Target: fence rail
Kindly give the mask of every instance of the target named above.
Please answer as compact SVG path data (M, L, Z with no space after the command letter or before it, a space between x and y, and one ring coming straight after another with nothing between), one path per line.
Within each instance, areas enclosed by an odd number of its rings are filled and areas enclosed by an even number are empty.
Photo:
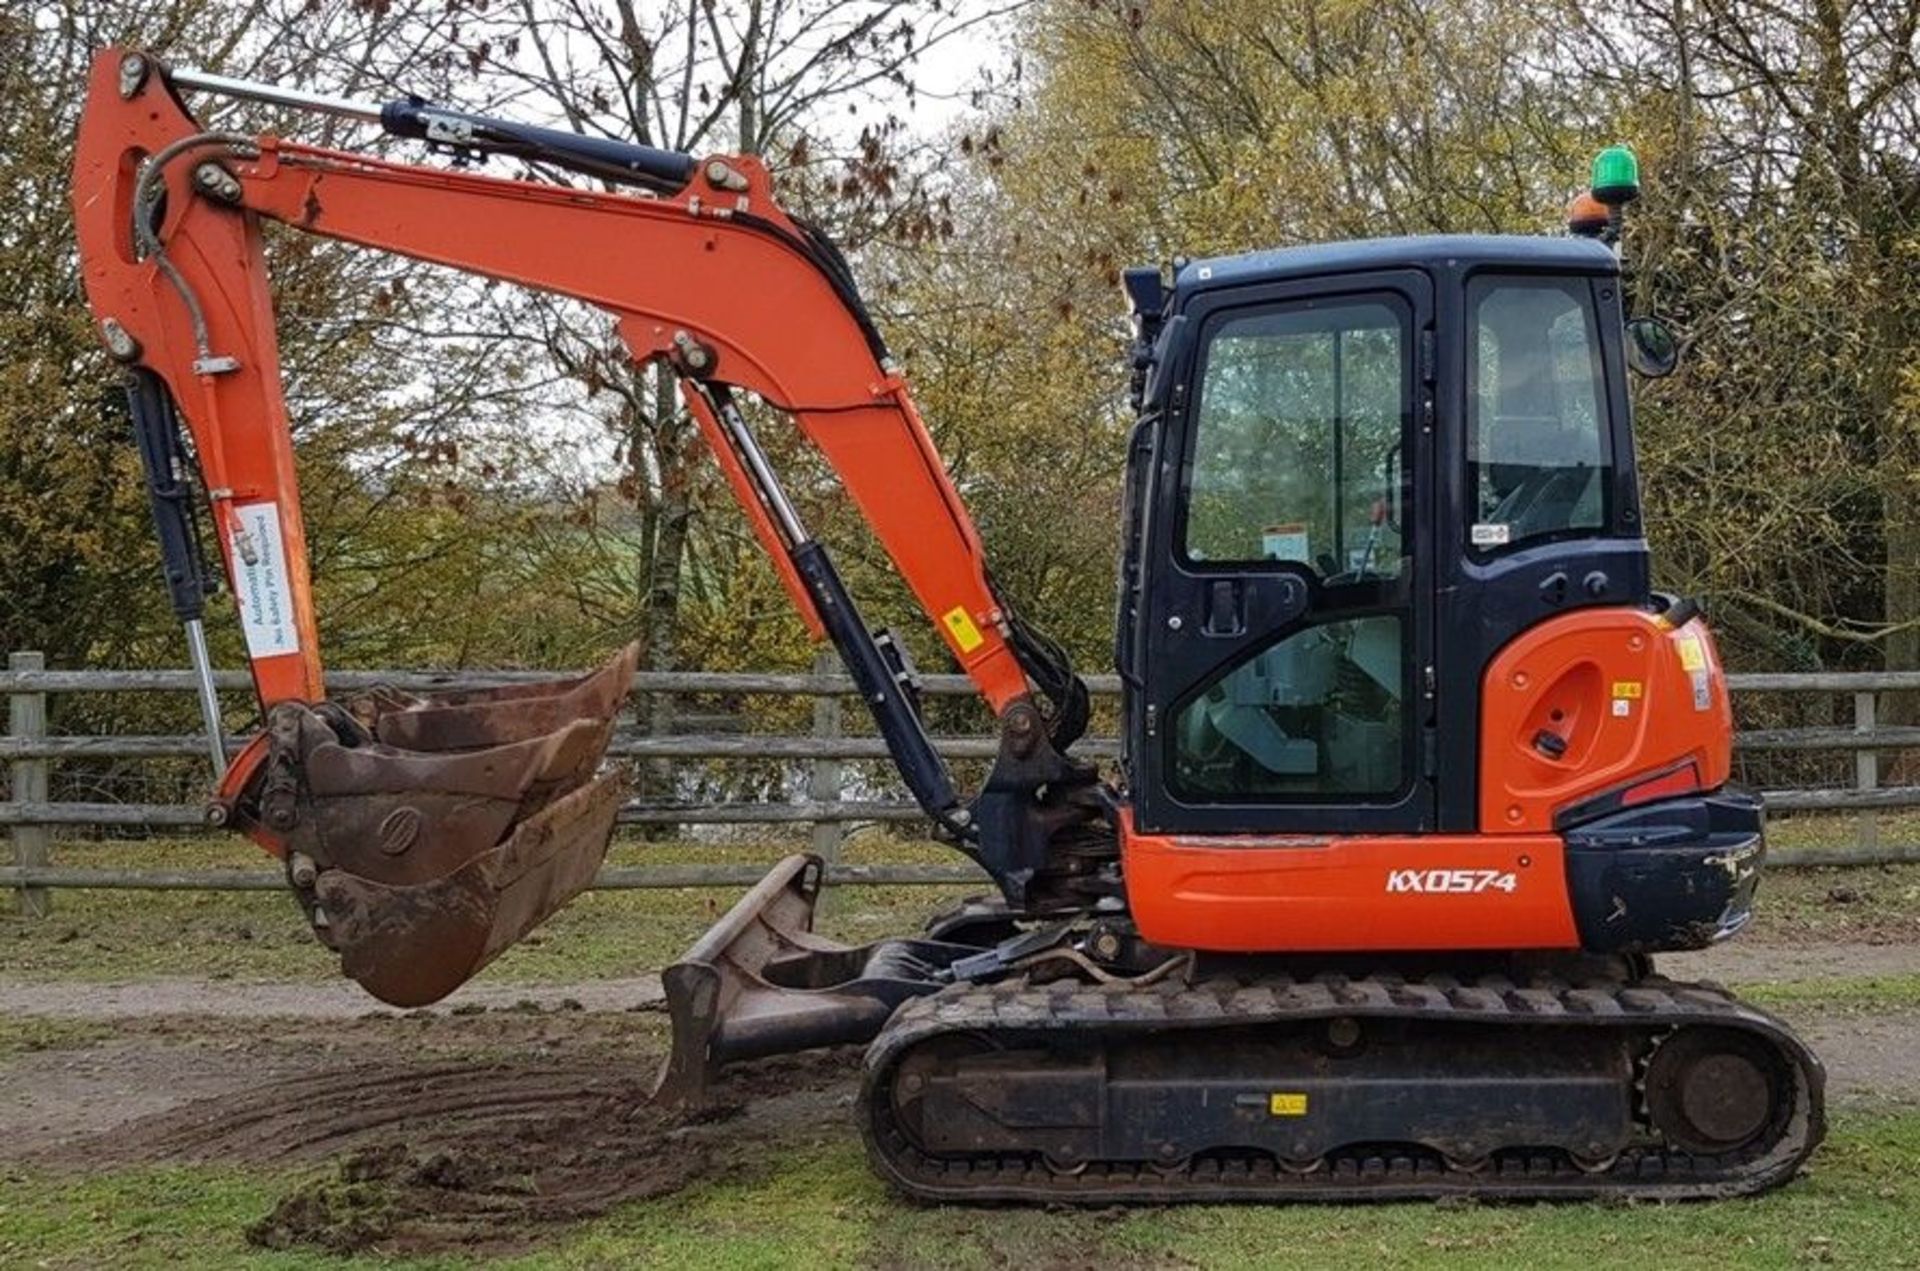
M53 865L54 831L60 827L192 830L204 825L199 805L52 800L53 766L67 760L194 760L205 753L201 735L57 735L48 733L48 697L56 694L191 693L196 685L190 671L114 671L49 669L38 652L14 652L0 675L0 692L9 698L8 729L0 738L0 759L11 767L11 797L0 805L0 820L15 846L13 866L0 868L0 890L12 889L21 912L48 913L51 889L67 887L262 890L282 886L274 870L181 871L74 869ZM813 847L833 861L849 823L918 821L921 813L907 800L850 798L847 762L886 758L881 738L845 735L842 702L855 688L833 662L822 659L811 673L639 672L634 695L767 695L812 698L814 720L809 734L708 733L651 737L629 729L617 733L608 754L634 760L775 760L805 765L804 798L786 802L688 804L634 799L621 809L621 823L640 826L757 825L811 829ZM1920 747L1920 727L1878 724L1878 693L1920 690L1920 672L1733 675L1728 681L1735 692L1848 694L1852 701L1853 725L1750 730L1735 738L1739 752L1841 752L1853 755L1853 782L1849 788L1768 790L1764 796L1769 810L1851 812L1858 816L1856 843L1848 848L1775 854L1783 863L1871 863L1920 859L1920 847L1880 844L1878 811L1920 806L1920 786L1881 784L1881 752ZM334 672L330 687L347 692L383 685L415 692L550 679L551 672ZM597 885L605 888L742 886L758 878L754 866L692 865L604 869ZM970 866L852 866L833 863L829 882L917 884L970 882L984 877ZM936 748L949 758L989 760L997 747L991 736L936 737ZM922 682L929 695L966 696L974 691L964 675L929 675ZM1119 754L1118 739L1101 737L1084 740L1075 753L1102 760ZM251 693L251 680L242 672L216 675L220 689ZM1095 695L1118 694L1117 676L1087 677Z

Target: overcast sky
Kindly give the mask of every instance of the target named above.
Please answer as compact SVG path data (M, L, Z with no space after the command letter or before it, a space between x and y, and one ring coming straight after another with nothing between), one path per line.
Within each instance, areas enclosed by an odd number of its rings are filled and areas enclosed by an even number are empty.
M968 112L970 94L983 84L983 72L990 66L999 71L1001 62L1011 57L1005 18L961 31L918 56L916 77L917 97L909 120L918 132L934 133Z

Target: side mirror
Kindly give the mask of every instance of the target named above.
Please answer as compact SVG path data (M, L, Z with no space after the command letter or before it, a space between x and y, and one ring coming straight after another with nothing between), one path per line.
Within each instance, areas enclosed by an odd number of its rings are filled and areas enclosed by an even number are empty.
M1680 344L1671 329L1659 319L1651 317L1636 317L1625 323L1625 354L1628 365L1640 375L1656 379L1670 375L1677 367L1680 360Z

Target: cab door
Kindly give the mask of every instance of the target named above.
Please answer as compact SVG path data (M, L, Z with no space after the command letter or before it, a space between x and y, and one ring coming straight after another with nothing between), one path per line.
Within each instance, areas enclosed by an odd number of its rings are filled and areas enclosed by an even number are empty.
M1424 272L1405 270L1203 292L1182 310L1189 347L1176 356L1149 487L1133 645L1141 656L1130 686L1129 747L1135 825L1142 831L1212 833L1395 833L1433 824L1433 602L1429 553L1435 361L1431 284Z

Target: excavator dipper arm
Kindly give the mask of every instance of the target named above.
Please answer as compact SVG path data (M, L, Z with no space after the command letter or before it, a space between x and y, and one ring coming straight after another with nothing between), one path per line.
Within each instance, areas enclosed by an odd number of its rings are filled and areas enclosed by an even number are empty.
M1008 834L1038 790L1072 775L1057 754L1085 723L1084 689L1049 643L1026 628L994 594L976 530L835 248L776 204L766 169L752 156L693 157L442 110L411 99L378 107L166 69L139 52L106 49L95 60L78 140L73 190L85 288L108 350L129 368L142 449L165 457L182 422L212 509L213 537L235 595L266 723L222 776L214 810L284 860L304 908L352 975L385 999L407 1005L440 997L590 882L612 830L618 781L595 773L635 662L633 649L582 681L428 699L380 693L343 707L327 702L262 233L263 221L585 301L608 312L633 358L672 364L689 408L805 621L834 640L917 800L1018 899L1044 865L1040 828ZM734 398L749 391L788 415L823 456L963 668L1001 719L1012 750L973 806L964 806L920 725L907 665L864 627L824 550L807 532ZM186 86L364 118L469 157L505 152L642 188L642 193L604 192L400 163L263 135L203 131L176 94ZM177 473L150 472L178 610L197 636L199 581L179 512ZM1047 716L1033 704L1033 685L1055 706ZM999 827L983 848L980 822Z

